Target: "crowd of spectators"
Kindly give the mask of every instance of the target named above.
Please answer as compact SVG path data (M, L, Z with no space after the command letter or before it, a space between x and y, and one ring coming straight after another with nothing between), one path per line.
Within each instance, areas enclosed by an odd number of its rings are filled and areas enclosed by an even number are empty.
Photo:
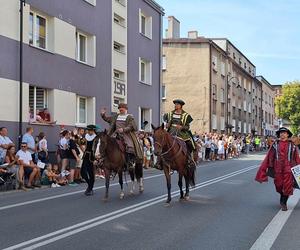
M17 152L15 143L9 138L7 128L3 127L0 130L0 185L13 177L16 181L15 187L24 191L30 189L39 188L43 185L47 185L53 187L59 187L63 185L76 186L85 181L81 178L80 171L82 163L82 159L86 146L84 138L86 132L84 128L76 128L72 131L62 130L59 135L56 152L50 158L47 139L45 133L41 132L35 137L33 127L28 127L25 134L22 137L20 148ZM257 152L268 149L272 144L276 137L268 137L248 135L232 135L213 133L194 134L194 139L198 148L199 162L204 161L214 161L218 160L222 161L227 159L239 157L242 153ZM144 156L143 167L147 169L155 166L156 158L154 154L154 142L151 132L139 131L137 135L144 152ZM98 169L95 177L104 178L103 170ZM300 142L300 137L293 137L294 142L299 146Z

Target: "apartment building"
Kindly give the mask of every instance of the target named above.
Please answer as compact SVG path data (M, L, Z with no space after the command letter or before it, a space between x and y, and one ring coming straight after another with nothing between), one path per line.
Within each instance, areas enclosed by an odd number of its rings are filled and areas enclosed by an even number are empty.
M169 27L166 36L167 38L163 40L163 88L162 86L163 99L162 114L173 108L172 100L176 98L181 98L187 101L185 108L193 117L192 130L198 132L216 131L221 132L248 133L257 133L260 131L259 120L259 114L261 106L259 101L261 90L260 86L254 84L256 68L254 64L248 59L227 39L210 39L199 36L196 31L189 32L187 38L179 38L180 25L178 20L171 16L169 19ZM253 99L254 92L259 97ZM253 115L256 110L257 116Z
M276 93L272 85L262 76L257 76L256 78L262 85L262 135L275 135L276 130L279 128L278 120L275 115L275 103L274 105L275 97Z
M71 127L78 126L83 127L90 123L104 125L99 116L100 108L105 107L114 113L119 102L128 102L130 112L136 117L140 128L144 121L159 123L160 117L160 94L161 22L163 10L154 0L114 0L110 1L88 0L26 0L23 17L23 74L22 103L23 129L29 124L29 112L35 121L37 112L47 107L50 112L52 120L57 122L55 126L50 126L43 124L32 124L37 131L44 131L48 136L51 145L55 144L60 126ZM20 90L19 77L19 59L20 53L19 44L20 36L19 11L20 5L18 0L2 0L0 11L0 124L9 128L11 137L15 139L18 135Z
M249 133L259 133L260 129L259 122L259 112L260 108L259 101L259 96L261 92L260 86L254 83L256 72L256 67L243 53L226 38L215 38L211 40L220 46L227 53L227 80L228 108L227 117L228 115L228 121L227 126L229 131L246 134Z

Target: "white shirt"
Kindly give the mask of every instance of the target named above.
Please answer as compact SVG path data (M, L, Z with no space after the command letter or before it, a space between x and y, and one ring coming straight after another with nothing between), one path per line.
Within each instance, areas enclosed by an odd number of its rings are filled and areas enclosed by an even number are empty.
M46 139L42 139L41 141L40 139L38 146L40 151L43 150L47 151L48 150L47 145L47 140Z
M24 152L23 150L19 150L16 155L19 156L19 160L22 160L24 164L25 164L29 165L30 163L31 160L32 162L32 157L30 152L28 151Z
M59 144L61 149L66 150L68 147L68 140L64 137L60 139Z
M1 147L1 145L7 145L11 143L12 143L12 142L9 137L5 136L2 136L0 135L0 158L4 159L6 155L7 149L3 149L5 148Z

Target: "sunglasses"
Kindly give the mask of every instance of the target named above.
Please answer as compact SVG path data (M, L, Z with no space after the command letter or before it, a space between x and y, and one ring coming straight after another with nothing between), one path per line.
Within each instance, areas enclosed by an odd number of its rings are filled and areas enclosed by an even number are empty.
M25 145L21 145L21 148L26 148L28 146Z

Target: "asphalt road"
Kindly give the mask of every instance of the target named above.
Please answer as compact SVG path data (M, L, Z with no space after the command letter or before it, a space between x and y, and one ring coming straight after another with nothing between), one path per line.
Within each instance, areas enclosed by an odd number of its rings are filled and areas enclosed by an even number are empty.
M261 185L254 181L254 176L264 155L252 155L239 159L206 163L199 166L197 170L197 186L191 190L189 201L178 201L177 173L172 176L172 186L173 198L170 206L165 206L166 194L166 185L164 177L160 171L151 169L144 172L145 191L140 195L136 189L135 195L130 195L127 186L124 200L119 199L119 187L115 180L110 190L110 198L106 203L102 199L104 192L104 180L97 180L94 196L84 197L85 184L73 187L48 188L26 192L0 193L0 249L120 249L251 249L296 249L300 249L299 225L300 221L299 204L297 205L300 195L296 191L289 212L280 212L278 201L279 197L275 192L272 182ZM293 201L295 206L293 210Z

